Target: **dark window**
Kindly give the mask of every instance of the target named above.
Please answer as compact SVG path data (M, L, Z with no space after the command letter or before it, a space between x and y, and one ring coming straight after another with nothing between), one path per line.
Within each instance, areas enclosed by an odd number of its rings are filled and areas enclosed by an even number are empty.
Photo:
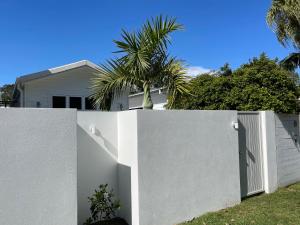
M83 109L82 108L81 97L70 97L70 108L75 108L79 110Z
M66 108L66 97L62 96L53 96L52 99L52 107L55 108Z
M87 97L86 99L85 97L85 109L88 110L95 110L94 104L93 100Z

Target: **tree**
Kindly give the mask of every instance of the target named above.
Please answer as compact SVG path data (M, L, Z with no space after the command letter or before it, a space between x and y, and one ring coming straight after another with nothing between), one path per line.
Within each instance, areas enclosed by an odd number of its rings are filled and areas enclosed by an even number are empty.
M227 76L227 77L232 75L232 69L230 67L229 63L225 63L220 69L218 72L220 76Z
M252 110L256 111L259 110L272 110L276 112L289 113L295 112L297 109L297 90L296 85L292 78L293 74L285 69L281 68L275 60L271 60L263 53L259 58L255 58L249 63L242 66L234 72L232 83L233 88L232 89L229 96L230 108L234 108L238 110L243 110L247 111Z
M298 92L295 82L291 79L292 73L280 67L276 60L270 60L264 53L258 58L254 58L248 63L243 65L232 73L231 77L207 75L201 75L191 80L191 96L186 95L178 98L174 108L181 109L199 109L228 110L250 111L265 110L273 110L276 112L291 113L297 111L297 98Z
M283 67L292 71L296 69L296 68L300 66L300 60L299 62L300 55L300 51L299 53L300 47L300 0L273 0L270 8L267 14L267 22L274 31L280 43L285 47L291 43L298 52L291 54L284 59L281 63Z
M14 85L12 84L5 84L7 85L2 85L4 86L0 87L1 98L0 99L2 99L2 101L12 101L13 97L13 95Z
M194 78L190 81L191 91L191 95L183 95L177 98L173 108L178 109L184 109L195 110L199 109L204 110L224 110L229 109L227 103L226 105L226 100L231 88L231 84L230 80L226 77L222 76L217 76L210 74L202 74Z
M169 56L167 49L169 44L171 43L170 34L183 28L182 25L178 24L174 18L171 18L159 16L154 19L146 21L146 22L139 31L130 33L124 30L122 32L122 41L114 41L119 50L115 53L120 53L121 57L110 60L105 64L101 64L99 73L92 81L92 97L95 103L105 110L109 109L111 100L120 95L125 89L140 88L144 91L143 108L152 110L153 106L150 93L150 88L156 85L166 88L170 100L168 103L169 108L173 105L175 97L184 93L188 93L188 84L184 69L181 61L173 57Z

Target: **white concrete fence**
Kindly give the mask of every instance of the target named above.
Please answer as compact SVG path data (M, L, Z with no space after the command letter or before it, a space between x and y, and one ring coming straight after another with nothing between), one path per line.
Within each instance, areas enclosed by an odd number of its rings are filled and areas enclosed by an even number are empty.
M237 111L145 111L141 110L121 112L78 112L76 120L76 110L34 109L0 109L0 183L0 224L7 225L41 224L48 225L72 225L79 224L81 225L89 216L89 205L87 199L100 184L108 183L114 190L122 205L118 215L126 219L131 225L171 225L188 220L210 211L214 211L241 203L241 194L239 148L239 131L235 127L238 120ZM285 186L300 180L299 123L299 116L285 115L277 115L272 112L259 112L259 136L262 166L263 191L270 193L275 191L278 186ZM246 138L252 139L246 131Z
M278 178L278 186L283 187L300 181L300 152L299 121L299 115L275 115L276 133L277 158Z
M11 109L0 109L0 225L72 225L77 224L77 168L76 123L76 110L20 109L9 108Z

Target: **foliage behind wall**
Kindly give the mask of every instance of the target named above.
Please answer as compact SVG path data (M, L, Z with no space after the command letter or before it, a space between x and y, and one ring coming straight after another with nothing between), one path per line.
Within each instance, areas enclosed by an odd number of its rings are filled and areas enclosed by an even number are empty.
M1 97L2 101L11 101L13 97L13 95L14 85L12 84L5 84L7 85L2 85L4 86L0 87Z
M192 86L191 95L185 95L176 99L176 103L174 108L179 109L223 110L255 111L260 110L274 110L275 112L292 113L297 111L297 100L298 96L297 89L297 83L295 80L295 74L284 69L279 66L277 60L270 60L265 54L261 54L259 58L254 58L248 63L243 65L234 71L228 76L223 76L219 74L212 74L200 75L190 81Z

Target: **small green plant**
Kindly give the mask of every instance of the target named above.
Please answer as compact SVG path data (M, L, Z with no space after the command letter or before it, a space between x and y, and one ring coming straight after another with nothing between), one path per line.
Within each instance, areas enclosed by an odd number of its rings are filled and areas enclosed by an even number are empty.
M103 184L101 185L100 185L98 190L95 190L94 194L90 197L88 199L90 203L90 207L91 217L87 219L84 225L88 225L98 221L109 220L113 218L111 217L115 217L115 211L120 208L120 204L119 200L116 199L112 188L109 192L108 188L108 184Z
M91 225L93 223L93 219L90 217L86 220L86 222L82 224L84 225Z

